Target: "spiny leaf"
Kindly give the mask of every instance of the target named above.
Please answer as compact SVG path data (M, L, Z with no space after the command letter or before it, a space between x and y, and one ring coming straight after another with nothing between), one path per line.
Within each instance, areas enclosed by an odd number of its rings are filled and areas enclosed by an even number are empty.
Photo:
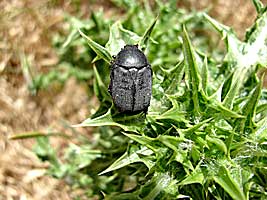
M159 16L158 14L157 16L153 21L149 27L147 29L139 42L139 45L142 51L144 51L147 46L147 44L149 40L151 34L155 26Z
M255 7L258 14L262 14L264 7L263 3L259 0L253 0L253 3Z
M256 114L263 113L261 112L267 111L267 103L263 104L257 105Z
M111 55L106 48L105 48L99 44L95 42L89 37L84 34L79 28L78 30L82 37L86 39L88 44L100 58L104 60L108 63L110 64L112 60L112 56Z
M230 87L228 89L227 93L223 102L223 105L228 108L231 108L234 100L244 83L248 78L255 70L257 64L264 66L266 66L267 54L265 50L266 46L267 24L267 15L265 12L256 22L253 29L250 34L248 39L246 43L240 42L230 29L226 27L210 17L208 15L204 14L205 19L213 25L221 34L226 43L227 47L227 54L225 57L225 61L229 63L227 64L233 68L234 68Z
M240 125L239 129L240 129L242 133L244 131L246 122L248 122L248 125L250 125L250 127L246 127L252 130L254 127L253 128L255 114L256 112L256 107L259 100L261 94L262 82L261 80L260 82L251 94L250 97L245 105L242 110L243 114L246 117L240 121L239 120Z
M244 193L241 188L240 188L238 184L231 175L228 169L224 166L222 165L219 170L219 171L214 177L214 181L218 183L234 200L246 200L245 194Z
M76 125L72 125L72 127L80 127L97 126L117 126L121 128L126 131L134 132L138 133L140 131L139 127L133 124L134 125L124 125L120 123L115 122L111 114L111 107L105 114L93 119L89 118L85 120L81 123Z
M226 76L226 79L223 84L221 88L221 93L220 98L221 96L221 101L223 101L227 95L228 91L229 93L229 89L230 89L232 84L233 78L234 73L230 73L230 76L229 74L227 78Z
M224 142L220 139L215 137L212 137L208 135L207 134L206 139L208 142L213 144L221 151L226 155L227 153L227 148Z
M190 134L194 132L200 128L204 126L207 126L209 123L210 122L214 119L213 118L209 118L205 120L204 120L189 128L185 130L182 130L180 131L184 134Z
M108 51L111 52L112 55L117 55L121 49L122 48L124 47L126 43L125 42L121 37L120 32L121 23L119 22L115 22L110 28L109 39L105 46Z
M99 74L95 65L93 67L95 79L96 83L95 84L94 91L99 100L103 102L106 101L110 101L111 103L111 99L106 87L103 82Z
M178 122L183 122L187 124L189 123L189 121L185 119L185 113L179 109L177 101L175 98L168 95L167 94L167 98L171 101L172 105L172 108L163 113L163 114L156 116L156 119L160 120L161 119L170 119L174 120Z
M125 29L122 27L121 22L118 21L111 26L110 31L109 39L106 45L106 49L113 55L117 55L126 44L136 45L140 38L136 33L135 33Z
M63 44L62 43L62 48L66 48L71 44L74 42L74 41L79 35L78 29L86 29L87 31L94 27L94 23L90 20L82 21L75 17L71 16L67 14L66 16L66 20L70 23L71 27L69 28L71 29L69 34L67 38Z
M119 158L114 162L106 169L99 174L100 175L102 175L111 171L113 171L121 168L131 164L134 163L139 162L143 162L143 159L139 157L139 154L144 154L149 155L153 154L153 151L150 150L145 147L140 148L142 149L137 149L133 150L133 147L130 148L131 152L127 152L127 151ZM149 169L151 169L153 165L153 163L149 162L144 162L148 168Z
M223 106L224 106L231 109L234 101L236 97L237 92L240 90L241 84L239 84L243 81L244 81L245 74L245 70L242 70L241 68L237 68L239 69L236 69L232 76L229 78L231 78L229 87L227 89L229 90L226 93L226 94L223 101Z
M160 69L163 71L164 75L164 79L162 83L161 84L162 87L165 88L164 94L175 94L177 91L177 87L181 82L184 72L184 61L180 61L178 64L173 67L169 69L165 69L161 67Z
M157 140L177 153L180 153L179 144L187 142L187 140L183 138L181 138L174 136L165 135L162 135L158 136ZM181 153L183 153L182 151Z
M266 49L267 37L267 12L264 12L255 22L253 31L251 32L244 49L244 54L242 58L239 59L245 64L242 65L250 66L254 65L259 64L266 67L267 63L267 53Z
M200 113L199 97L200 85L201 79L196 62L195 53L192 46L187 33L185 26L183 26L183 49L185 61L187 65L187 71L189 79L189 87L191 91L191 98L193 99L194 111L195 115L199 115Z
M222 38L225 42L226 43L227 51L226 60L228 61L232 61L232 59L238 59L236 58L240 55L239 48L241 44L242 46L242 42L240 42L234 33L231 28L220 23L205 13L203 13L204 19L206 19L220 34Z
M264 119L260 121L257 125L258 125L258 128L256 129L255 136L258 138L266 140L267 138L267 118L264 118Z
M132 134L123 133L124 135L137 142L147 147L152 150L152 151L157 152L157 151L160 147L159 142L158 144L157 139L145 136L143 136Z
M185 185L193 184L198 183L202 185L204 181L204 175L200 168L199 167L197 168L190 174L184 179L180 182L179 183L178 185L184 186Z
M221 24L206 14L204 12L204 18L220 33L226 44L227 49L227 53L224 60L226 61L231 68L235 68L235 70L230 78L232 79L228 81L232 84L227 87L228 91L224 91L224 98L223 105L227 108L231 108L235 97L237 92L241 89L240 88L244 81L246 73L246 71L241 63L242 62L243 62L241 58L242 54L239 49L242 49L243 43L239 41L235 34L233 32L230 28Z
M76 146L66 157L64 164L58 163L57 168L62 177L69 177L74 185L86 189L86 194L99 195L100 191L109 199L177 199L182 196L180 192L185 193L193 199L255 199L264 198L265 168L264 162L267 155L265 150L267 130L266 109L266 101L267 93L257 88L256 69L266 66L266 23L265 10L259 2L254 0L258 5L260 12L256 24L249 33L246 42L241 42L230 28L219 23L205 14L200 14L196 12L189 14L184 10L176 8L177 0L171 0L164 3L156 1L161 18L157 22L157 27L155 21L147 28L142 25L154 18L149 2L136 3L130 14L126 9L128 17L123 24L134 32L124 29L120 22L114 23L110 28L110 37L105 49L109 54L116 55L125 44L138 44L143 49L151 39L152 29L153 36L162 45L149 45L149 59L153 64L153 95L150 108L147 115L142 114L118 113L114 108L106 86L97 70L103 66L92 67L95 75L94 90L100 101L100 112L76 126L98 126L98 131L93 136L93 140L82 140L89 148L85 150ZM199 35L195 38L191 42L185 28L182 24L186 24L190 31L196 27L205 29L209 22L221 35L226 45L226 55L216 48L211 48L212 42L204 43L210 39ZM94 38L100 38L105 42L108 28L102 25L102 19L93 14L95 25L90 32ZM40 158L46 159L53 162L53 158L49 144L44 141L39 152ZM244 127L253 129L246 135L235 129L239 122L244 123ZM105 52L101 52L101 48L91 41L88 42L100 52L93 61L105 58ZM101 174L107 173L107 176L96 176L99 169L106 169ZM135 1L123 0L114 0L129 5ZM91 159L91 149L96 150L97 156ZM198 44L201 51L192 47L193 42ZM210 55L203 53L207 49L213 50ZM116 160L111 166L107 167L105 163ZM143 37L139 37L135 32L144 33ZM108 126L117 126L124 130L112 128ZM183 33L183 42L178 36ZM46 139L49 137L37 137L37 139ZM143 4L148 10L142 9ZM59 172L53 172L57 177ZM103 62L96 62L97 66ZM148 174L144 165L148 167ZM82 30L87 30L84 26Z
M230 109L226 107L222 104L219 102L215 100L210 99L209 104L207 106L217 111L223 116L233 118L243 118L245 117L241 115L234 111L233 111Z
M208 60L207 56L205 56L204 61L204 62L201 73L202 84L202 88L205 95L207 95L208 82L209 76L208 64Z
M123 27L120 21L118 21L111 26L110 30L110 34L109 39L106 45L106 48L109 49L107 50L113 54L111 55L117 55L126 44L134 45L137 44L140 39L140 36L133 32L124 28Z
M107 112L107 111L110 107L112 103L112 101L111 97L108 92L107 88L104 84L99 74L95 65L93 65L94 75L95 76L93 88L96 96L100 102L100 106L96 112L92 115L92 118L98 117L98 116L102 115Z
M173 150L173 155L172 160L171 158L169 162L176 161L180 163L184 166L185 166L185 169L193 170L194 168L191 162L188 158L188 151L192 150L191 149L191 141L184 138L173 136L165 135L161 135L157 137L158 142L159 141L167 147Z
M156 199L156 198L159 194L165 190L167 190L172 187L176 187L176 180L173 180L173 179L170 175L166 174L159 174L155 176L154 176L150 183L147 184L151 184L152 181L153 183L154 181L155 185L143 199L146 200L152 200ZM170 191L172 191L171 189ZM170 193L169 195L171 195Z
M220 34L222 38L225 42L227 50L227 53L224 59L226 62L230 63L231 67L235 67L236 63L236 61L240 56L241 53L240 53L239 49L243 49L242 48L243 43L238 40L238 39L232 30L232 29L220 23L206 14L207 13L203 13L204 19L206 19Z
M222 24L221 24L214 19L210 17L210 16L205 13L203 13L204 18L220 33L223 39L226 37L231 30L229 27Z

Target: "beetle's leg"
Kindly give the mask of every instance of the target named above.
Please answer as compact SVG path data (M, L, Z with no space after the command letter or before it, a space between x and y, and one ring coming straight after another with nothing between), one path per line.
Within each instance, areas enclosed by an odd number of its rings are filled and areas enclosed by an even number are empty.
M111 84L109 84L108 89L109 94L112 96L112 88Z
M146 115L148 111L148 107L144 108L143 113L144 111L145 116Z
M110 82L108 87L108 91L112 97L112 81L114 76L113 71L114 67L112 65L110 76Z

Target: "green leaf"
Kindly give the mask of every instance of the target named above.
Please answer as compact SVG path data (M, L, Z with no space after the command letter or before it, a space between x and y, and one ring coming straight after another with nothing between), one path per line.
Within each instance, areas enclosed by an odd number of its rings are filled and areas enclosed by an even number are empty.
M160 194L164 194L166 195L164 199L169 199L171 196L176 194L177 192L177 181L172 178L169 174L155 174L153 178L140 189L141 191L140 197L141 195L142 197L142 199L145 200L152 200L157 199L157 198Z
M106 113L112 104L112 100L107 88L104 84L99 74L95 65L93 65L94 75L95 78L94 81L93 89L94 87L94 92L96 96L100 102L100 106L96 112L92 115L92 118L94 118L104 114L105 113Z
M209 119L204 120L189 128L184 130L180 130L184 133L182 134L189 134L193 133L199 129L199 128L204 127L210 124L208 123L210 122L214 119L213 118L209 118Z
M150 36L155 26L159 16L158 14L157 16L153 21L149 27L147 29L139 42L139 46L143 52L146 49Z
M9 139L13 140L22 139L27 139L32 138L43 137L56 136L60 136L67 137L67 135L60 133L57 132L53 133L55 132L51 133L52 132L46 133L38 132L34 131L36 132L30 132L18 134L10 136Z
M183 26L183 49L185 61L187 67L187 71L189 79L188 85L189 83L189 88L191 91L191 97L193 101L195 115L199 115L200 114L199 95L201 79L198 69L198 67L196 63L195 52L193 48L186 30L185 26Z
M219 112L222 116L226 117L237 118L243 118L245 117L241 115L226 107L219 102L215 100L210 100L208 106L209 107Z
M177 93L178 87L182 80L182 78L184 74L184 61L182 61L173 67L169 69L165 69L161 67L161 72L162 70L164 74L164 78L161 84L161 86L165 89L164 93L167 94L173 94Z
M66 48L70 46L69 45L73 44L75 39L80 36L79 35L78 29L84 29L88 31L89 30L93 28L94 24L91 20L82 21L75 17L68 15L66 15L66 21L68 21L69 22L71 27L70 28L70 33L69 33L67 38L63 44L62 43L62 48Z
M37 137L36 139L37 143L34 145L33 150L40 160L41 159L43 161L49 161L55 168L59 168L61 163L60 162L57 157L55 150L54 150L49 142L49 138L47 137Z
M234 200L246 200L245 194L244 193L238 184L233 178L227 168L224 167L226 166L221 166L218 173L214 176L214 181L220 185Z
M106 169L99 174L100 175L116 170L136 162L143 162L143 159L138 156L141 154L149 155L153 154L153 151L150 150L145 147L142 147L141 149L135 148L134 150L132 146L129 153L127 151L119 158L114 162ZM148 168L150 170L154 164L151 162L144 162Z
M130 44L133 45L137 44L140 39L140 37L135 33L125 29L122 27L121 22L118 21L111 26L110 30L110 34L109 39L106 45L106 49L113 55L117 55L126 44Z
M229 28L221 24L204 13L204 18L215 27L217 31L221 34L226 43L227 49L227 55L225 56L225 60L232 69L233 67L233 75L229 78L231 78L230 85L224 99L223 104L226 108L231 108L235 99L235 98L245 82L255 70L257 65L259 64L266 67L267 54L265 50L266 46L265 44L267 39L267 15L265 12L256 22L254 27L249 36L246 43L241 43Z
M239 67L237 68L236 68L233 74L233 76L231 76L232 80L231 79L231 84L223 101L223 105L227 108L232 108L233 104L238 92L240 91L241 87L243 87L243 83L244 83L248 76L248 68Z
M256 20L253 31L251 32L246 44L244 51L245 52L242 58L241 58L244 64L242 65L250 66L258 64L262 66L266 66L267 64L267 53L266 49L267 37L267 12L265 12Z
M126 125L124 125L115 121L114 120L111 114L111 109L113 108L110 108L105 114L100 116L93 119L89 118L85 120L81 123L76 125L72 125L72 127L78 127L103 126L116 126L121 128L126 131L134 132L138 133L140 131L140 127L137 126L132 124ZM127 120L126 117L125 119Z
M112 60L112 57L108 50L99 44L95 42L89 37L84 34L79 28L78 30L82 37L86 39L88 44L99 57L100 58L104 60L108 63L110 64Z
M261 112L267 111L267 103L263 104L257 105L256 114L263 113Z
M111 0L112 4L113 3L118 7L122 7L126 9L127 9L139 6L139 2L132 1L128 0Z
M105 102L106 101L110 102L112 101L107 89L107 88L103 82L101 76L100 78L100 74L99 74L95 65L93 65L93 67L95 79L94 92L95 94L101 102Z
M258 14L262 14L264 7L263 3L259 0L253 0L253 3L255 7Z
M138 197L138 195L134 193L117 193L113 194L106 196L106 194L104 200L115 200L113 199L120 200L142 200L142 198Z
M253 130L255 125L254 122L254 121L256 110L257 105L261 94L262 82L261 80L260 82L251 94L250 97L247 102L244 106L242 110L243 113L242 113L245 118L240 121L238 121L239 125L239 128L238 128L242 133L244 130L247 123L247 125L246 129L248 129Z
M158 151L161 147L160 143L158 142L156 138L146 137L148 136L143 136L132 134L123 133L124 135L137 142L140 144L141 144L145 146L150 149L156 153L158 152Z
M203 13L204 19L214 27L220 34L222 38L225 42L227 49L227 54L225 60L232 62L239 58L240 54L239 48L242 46L242 42L240 42L236 36L231 28L220 23L205 13Z
M122 27L121 23L119 22L115 22L110 28L109 39L105 46L108 51L111 52L112 55L117 55L122 48L126 45L126 43L123 39L121 35L121 32L120 27Z
M187 170L193 170L194 168L192 164L188 158L188 152L191 148L192 145L190 140L187 140L183 138L174 136L165 135L161 135L156 139L166 146L174 151L173 155L173 159L170 159L169 163L170 162L174 160L182 164L186 169Z
M241 54L239 49L242 49L243 44L238 39L232 30L232 29L220 23L206 14L204 13L203 12L204 19L212 25L220 34L222 38L225 42L227 49L227 53L224 59L224 60L230 64L231 68L235 67L237 61L240 58Z
M244 48L244 44L238 40L236 36L230 28L221 24L206 14L203 14L205 19L220 33L222 37L225 41L227 49L227 53L224 60L226 61L231 68L235 68L235 71L234 71L232 76L230 76L231 79L229 80L231 84L227 86L228 91L225 91L223 105L227 108L231 108L235 97L237 93L240 89L242 85L245 80L247 73L247 68L244 68L244 59L241 51L239 50ZM229 84L228 82L225 83Z
M177 100L173 97L169 95L167 95L167 98L171 101L172 105L172 108L168 110L162 114L161 115L157 115L156 118L158 120L170 119L178 122L183 122L187 124L189 123L188 119L187 121L185 117L185 112L180 110L178 106Z
M192 184L198 183L202 185L203 185L204 180L204 176L200 168L197 168L184 179L180 182L179 183L178 185L180 186Z
M258 128L256 130L255 135L257 138L266 140L267 138L267 118L265 118L262 120L257 124Z
M227 93L229 97L228 91L229 93L229 90L232 86L233 77L234 73L232 73L227 77L226 78L226 79L223 84L221 90L221 100L223 101L227 95ZM233 98L236 96L231 97ZM234 92L233 95L235 95Z
M72 168L76 170L80 170L88 166L92 163L92 161L98 158L102 158L100 157L104 155L102 153L100 150L96 150L92 149L92 147L88 145L89 146L83 145L85 146L79 146L75 144L70 144L69 149L68 147L66 154L65 152L65 157L66 157L72 160L72 164L73 164Z
M209 73L208 66L208 60L207 56L205 56L204 61L204 62L201 73L202 84L202 88L205 95L209 94L207 93L208 85L209 74L207 73Z
M208 135L207 134L206 139L208 142L213 144L221 151L226 155L227 155L227 147L225 143L220 139L215 137L211 137Z

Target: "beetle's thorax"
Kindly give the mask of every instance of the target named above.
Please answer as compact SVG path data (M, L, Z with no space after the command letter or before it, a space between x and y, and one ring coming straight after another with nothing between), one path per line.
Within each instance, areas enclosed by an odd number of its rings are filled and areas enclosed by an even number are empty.
M119 53L116 57L115 62L115 64L125 68L136 68L138 69L143 67L147 65L148 63L148 62L145 55L139 50L137 46L133 45L126 45Z

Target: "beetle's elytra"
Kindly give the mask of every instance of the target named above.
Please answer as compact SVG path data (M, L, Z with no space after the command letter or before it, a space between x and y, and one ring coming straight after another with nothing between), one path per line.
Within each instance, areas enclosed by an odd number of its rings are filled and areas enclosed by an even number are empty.
M114 103L120 112L137 112L142 111L146 112L150 104L151 95L152 91L152 70L150 65L146 57L143 52L139 50L137 45L126 45L118 54L115 59L112 63L110 76L110 80L109 91L112 97Z

